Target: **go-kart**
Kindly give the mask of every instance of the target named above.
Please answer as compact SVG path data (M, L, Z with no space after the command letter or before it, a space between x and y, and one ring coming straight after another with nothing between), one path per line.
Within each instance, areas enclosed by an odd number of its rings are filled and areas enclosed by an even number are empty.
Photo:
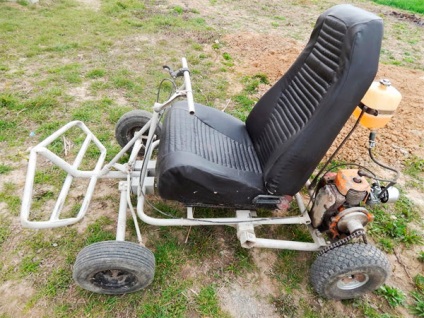
M86 246L78 255L72 272L77 285L92 292L108 294L120 294L138 291L153 282L155 268L155 256L144 244L138 221L158 226L202 226L225 225L237 228L237 237L244 248L271 248L318 252L310 271L311 283L318 294L326 298L343 299L358 297L381 286L390 274L390 264L383 252L367 242L365 227L374 218L365 206L396 201L398 193L391 180L386 184L367 168L354 165L354 169L321 169L312 181L311 176L354 110L359 109L357 124L365 116L379 116L378 111L361 102L376 75L383 31L382 20L378 16L350 5L339 5L328 10L319 17L306 47L291 67L255 105L245 123L217 109L194 103L189 69L186 60L182 58L182 68L175 71L165 66L175 91L167 101L154 103L152 113L136 109L121 117L116 126L116 138L122 149L109 163L104 164L107 150L82 121L71 121L31 150L21 213L22 226L36 229L66 226L80 221L86 215L98 179L108 178L119 179L120 201L115 241L105 241ZM39 219L30 212L37 161L39 154L66 172L67 176L49 219ZM309 231L312 241L306 242L261 238L255 235L255 226L282 226L302 223ZM70 164L50 150L49 146L70 130L80 129L86 136L74 161ZM77 177L89 180L80 210L70 217L61 215L71 184ZM147 196L155 193L164 199L177 201L186 205L186 216L179 219L153 206ZM197 207L221 207L236 210L232 217L201 218L194 213ZM101 153L93 170L80 170L87 149L94 144ZM285 210L294 196L299 215L291 216L260 216L263 210ZM139 243L126 242L125 237L128 211L133 220ZM146 206L151 206L166 217L153 217L146 213ZM119 163L127 152L129 156L127 163ZM183 79L181 87L175 83Z

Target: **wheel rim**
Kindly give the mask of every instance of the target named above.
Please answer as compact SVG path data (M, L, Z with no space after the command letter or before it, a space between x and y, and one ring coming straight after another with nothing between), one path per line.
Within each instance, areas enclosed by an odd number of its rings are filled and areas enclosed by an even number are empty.
M125 288L129 288L133 286L137 283L137 277L132 273L128 271L120 269L111 269L97 272L93 275L91 279L91 283L95 286L107 290L115 290Z
M128 130L128 131L126 135L127 142L129 142L134 136L142 127L138 127L138 126ZM143 143L144 144L145 144L148 136L148 131L142 135Z
M348 274L340 278L337 283L337 287L342 290L352 290L361 287L366 284L369 280L369 276L367 274L363 273L356 273L354 274Z

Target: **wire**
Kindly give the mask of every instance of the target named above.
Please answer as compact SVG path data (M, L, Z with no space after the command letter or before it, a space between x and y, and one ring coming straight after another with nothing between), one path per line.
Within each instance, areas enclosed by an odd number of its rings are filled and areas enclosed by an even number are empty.
M175 92L177 89L176 83L172 80L168 78L163 79L161 82L160 82L157 94L156 102L159 102L160 94L162 87L163 83L167 81L171 82L174 90L175 91L171 92L168 98L168 99L172 96L173 92Z
M179 218L173 215L163 211L154 206L147 198L144 192L141 190L140 192L144 199L147 204L153 209L157 212L161 214L170 218L177 219L183 219L188 221L199 222L203 222L213 224L221 224L225 225L231 223L231 224L248 223L254 222L271 221L286 219L283 217L261 218L254 218L246 220L234 221L230 222L224 221L217 221L201 219L193 218Z
M372 153L372 147L369 147L369 155L373 162L382 167L386 169L396 173L396 175L394 179L392 180L382 180L380 181L389 182L387 186L385 186L383 190L378 196L378 198L382 198L387 192L390 187L397 183L397 179L399 178L399 171L380 162L375 159Z
M354 125L348 134L343 140L342 142L333 153L320 170L309 186L308 188L311 189L315 187L318 179L324 170L328 165L343 146L356 129L359 123L367 108L368 107L364 105L358 118Z

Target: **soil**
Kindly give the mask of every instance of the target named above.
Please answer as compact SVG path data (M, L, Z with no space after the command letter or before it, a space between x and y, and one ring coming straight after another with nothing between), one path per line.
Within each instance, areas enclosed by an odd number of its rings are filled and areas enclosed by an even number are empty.
M376 80L387 78L391 80L393 86L399 90L403 97L401 104L392 119L387 126L378 131L377 139L378 145L376 151L379 157L398 168L402 168L406 160L414 155L420 157L424 157L424 133L421 126L424 121L424 113L421 108L424 103L424 91L422 87L424 83L424 71L410 70L397 66L380 64ZM293 63L303 48L299 42L276 35L270 34L246 33L236 33L224 37L224 41L230 46L229 54L236 57L234 69L236 73L253 76L259 74L265 74L272 84L283 75ZM349 162L364 163L368 162L368 139L369 131L360 125L338 155L336 160ZM356 120L351 117L328 153L332 153L352 127ZM267 86L263 85L257 95L259 97L270 88L271 84Z

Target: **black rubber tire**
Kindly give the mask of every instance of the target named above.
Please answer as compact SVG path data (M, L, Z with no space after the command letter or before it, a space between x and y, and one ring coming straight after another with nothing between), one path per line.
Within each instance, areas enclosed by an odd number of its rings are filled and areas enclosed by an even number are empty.
M115 136L118 143L122 148L131 140L135 133L135 132L140 130L151 118L152 114L144 110L134 110L124 114L118 121L115 128ZM161 126L160 122L155 132L157 140L160 136L161 130ZM143 155L145 149L141 148L139 155ZM148 131L142 136L147 138L148 134ZM132 147L128 151L128 153L131 153Z
M148 286L153 281L155 269L155 258L153 253L148 249L135 243L123 241L104 241L87 246L81 250L76 259L73 270L73 278L78 285L84 289L95 293L104 294L124 294L138 291Z
M390 274L391 268L389 261L384 253L372 245L356 243L344 245L330 251L318 257L312 265L310 272L310 280L316 292L321 296L330 299L350 299L359 297L380 287L386 280Z

